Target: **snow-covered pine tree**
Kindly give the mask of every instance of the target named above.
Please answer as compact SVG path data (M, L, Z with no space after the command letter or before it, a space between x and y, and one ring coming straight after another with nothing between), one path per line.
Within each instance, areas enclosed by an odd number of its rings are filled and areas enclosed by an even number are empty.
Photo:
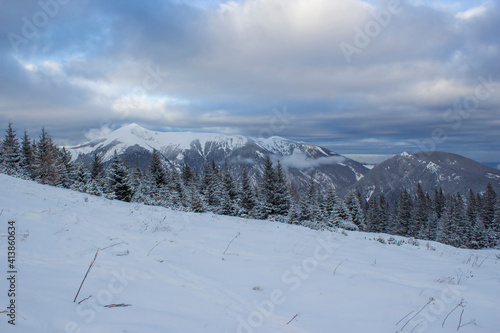
M164 167L161 158L160 153L154 148L152 155L149 165L149 174L153 177L154 185L159 188L160 187L168 184L168 175L167 171Z
M169 187L170 191L169 202L168 206L178 209L184 209L189 206L189 199L186 195L183 183L181 176L173 164L169 173L170 175L170 182Z
M221 178L220 171L213 160L212 163L205 166L205 170L202 181L201 192L207 205L207 209L214 212L218 210L221 205L220 197L221 193Z
M466 217L463 199L459 193L454 196L452 213L450 216L450 221L451 231L450 235L449 244L458 247L464 246L469 240L471 233L471 228Z
M76 171L75 174L75 178L73 184L71 185L71 189L74 190L85 193L88 193L89 187L89 183L91 179L90 173L88 169L82 164L78 162L75 166Z
M319 203L319 195L316 183L316 180L313 174L311 173L309 190L306 195L307 201L306 199L307 207L309 211L309 220L313 223L317 224L321 224L324 222L321 218Z
M256 205L256 201L252 186L251 185L247 169L243 168L241 176L241 181L239 195L239 199L241 207L241 215L246 217L247 216L252 216L252 213Z
M481 217L486 229L492 229L492 230L496 229L494 225L496 211L497 205L497 195L492 186L491 183L488 183L486 190L482 197L481 204Z
M451 244L455 237L455 233L454 228L451 224L451 217L453 214L453 210L455 205L454 201L454 197L449 195L445 197L444 205L442 206L442 210L438 221L437 240L438 242L446 244Z
M59 155L58 150L56 146L53 142L51 137L47 131L43 127L36 147L35 156L35 163L34 167L36 175L36 180L43 184L46 184L56 186L59 176L57 165L58 155Z
M231 196L235 193L234 183L229 171L226 169L222 175L222 182L220 188L220 192L219 196L220 202L220 206L216 213L223 215L236 216L239 212L238 208L235 201L236 197Z
M0 149L2 152L2 159L3 169L6 174L16 176L21 176L21 169L20 165L21 157L20 145L15 133L12 127L12 123L9 121L4 140L2 141Z
M111 193L113 197L118 200L129 202L131 201L133 194L129 176L128 171L115 150L114 154L109 167L107 171L107 193Z
M346 206L353 222L360 230L364 230L365 218L364 213L357 195L354 190L349 191L344 200ZM379 229L384 227L386 216L380 215ZM385 203L385 198L384 201Z
M184 186L188 187L191 186L192 183L196 181L196 177L195 173L191 167L187 164L185 163L183 166L181 171L182 179Z
M410 236L410 230L411 218L413 206L413 202L411 197L404 188L400 193L398 199L398 211L396 231L397 235Z
M388 221L385 232L391 234L398 234L399 223L398 222L399 211L398 210L399 206L399 202L396 198L393 204L392 209L389 216Z
M446 203L446 199L444 195L441 186L439 189L435 189L434 200L434 210L438 219L440 219L442 214L444 211Z
M359 229L353 222L350 214L344 202L344 201L339 198L334 208L333 215L332 213L333 219L333 225L347 230L359 230Z
M389 226L390 212L390 208L389 204L386 200L384 195L380 193L379 199L380 219L381 223L380 228L381 232L387 232L388 226Z
M34 157L33 146L29 137L25 130L21 145L21 154L20 165L21 171L24 177L28 179L33 179L34 173L33 167L34 163Z
M273 167L273 164L269 156L267 156L264 165L264 170L263 174L260 188L263 207L263 217L266 218L271 215L275 214L274 207L274 198L275 186L277 182L276 172Z
M141 191L142 182L143 174L141 169L137 161L129 171L130 185L134 194L132 201L134 201L135 193Z
M291 199L287 180L281 164L278 160L275 173L276 177L276 181L274 194L273 205L273 213L277 215L286 216L288 215L290 207L290 203Z
M381 224L380 217L380 213L379 202L376 197L377 196L373 196L369 199L368 203L367 218L365 222L364 229L364 231L371 232L379 232L381 231L380 224Z
M56 162L59 175L58 181L56 185L64 188L70 189L73 183L75 178L76 168L73 161L70 153L63 147L62 149L58 150L58 157Z
M414 237L418 237L422 229L425 229L428 220L429 214L429 209L427 205L427 200L420 184L418 184L417 189L417 193L414 202L413 208L411 214L411 219L408 232L408 236Z

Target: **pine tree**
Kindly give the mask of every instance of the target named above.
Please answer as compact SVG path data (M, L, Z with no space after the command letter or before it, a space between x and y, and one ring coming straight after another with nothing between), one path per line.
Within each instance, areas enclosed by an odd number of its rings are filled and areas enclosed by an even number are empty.
M214 161L212 161L211 165L206 165L201 188L201 192L207 205L207 209L214 212L218 210L221 205L221 200L220 202L222 192L221 187L221 178L219 170Z
M334 208L332 216L333 218L333 222L334 226L342 228L348 230L359 230L357 226L353 223L351 216L344 202L344 201L339 199L336 204Z
M446 196L442 209L441 214L438 222L437 241L441 243L448 244L452 244L455 237L454 227L451 223L451 217L453 214L453 210L455 206L454 197L450 196Z
M169 190L170 188L169 202L168 206L173 208L180 209L184 209L189 206L189 199L186 195L181 176L175 167L176 166L172 166L170 173L170 179Z
M35 165L34 167L36 175L36 179L41 183L56 186L59 176L57 164L59 153L57 148L53 142L49 134L48 134L43 127L42 129L35 153Z
M489 182L486 188L486 191L483 196L481 202L481 216L486 229L494 229L495 213L497 206L497 195L492 186Z
M351 216L353 222L360 230L364 230L365 220L364 213L361 206L359 199L354 191L350 191L345 198L344 202ZM380 220L379 224L382 229L385 222L386 216L380 216ZM384 201L385 203L385 198Z
M417 237L425 229L429 216L429 209L427 205L427 200L420 184L418 184L416 197L415 198L413 208L411 215L411 220L409 228L409 236L413 237Z
M21 169L20 164L21 158L20 145L15 133L12 127L12 124L9 120L8 126L4 140L2 142L0 149L2 152L2 160L4 172L9 175L17 176L21 176Z
M440 219L443 212L445 208L446 200L441 187L439 189L435 189L434 208L434 210L438 219Z
M274 198L275 184L277 183L277 179L275 170L274 170L272 162L269 156L267 156L265 161L264 168L264 172L262 177L261 188L261 192L263 207L263 214L265 218L275 213L274 206Z
M127 169L123 163L115 150L114 155L112 159L107 173L108 193L112 193L112 196L117 199L123 201L130 202L132 198L133 194Z
M278 160L275 173L276 177L276 181L274 194L273 205L273 213L278 215L285 216L289 213L291 199L287 183L287 181L281 164Z
M312 174L310 178L310 183L309 190L306 195L306 199L304 204L307 204L307 208L309 212L308 216L308 220L314 223L322 222L321 217L320 211L318 203L318 199L319 197L317 188L316 181Z
M468 220L465 214L463 199L458 192L452 202L453 206L452 213L450 216L450 225L451 231L450 233L449 244L456 247L460 247L468 242L471 231L468 224Z
M88 169L80 163L78 163L75 167L76 171L75 172L75 178L73 184L71 185L71 189L77 191L85 193L89 193L89 183L91 179L90 173Z
M76 169L74 164L72 160L71 154L63 147L62 149L58 151L58 158L56 162L59 177L56 185L65 188L70 189L74 181L75 177Z
M168 178L169 178L166 170L163 165L160 155L160 153L155 149L154 148L152 155L149 165L149 172L153 178L155 186L160 187L168 184Z
M254 208L255 208L256 204L255 196L251 185L247 169L243 168L241 177L240 194L240 204L242 209L240 213L244 216L248 216L251 215Z
M367 221L365 221L364 230L368 232L380 232L382 228L380 226L381 222L380 217L380 211L379 202L375 196L372 196L368 202L367 217Z
M33 179L34 175L33 164L34 166L34 157L33 146L29 137L25 130L21 146L21 153L20 166L22 174L27 178Z
M185 187L186 186L191 186L192 183L196 181L195 176L195 174L192 169L188 164L184 164L182 168L181 175L182 173L182 179Z
M102 156L100 155L96 152L93 152L93 157L90 168L91 179L96 181L100 181L104 176L104 165Z
M398 200L398 211L396 231L397 234L405 236L410 236L411 218L413 206L412 198L404 188L400 193Z

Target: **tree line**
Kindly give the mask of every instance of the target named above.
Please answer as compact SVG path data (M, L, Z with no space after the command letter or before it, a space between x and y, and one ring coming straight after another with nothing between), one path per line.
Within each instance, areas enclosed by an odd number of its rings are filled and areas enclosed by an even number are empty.
M154 205L195 212L212 212L217 214L260 219L270 219L292 224L302 225L315 229L334 229L339 228L372 232L380 232L437 241L458 247L479 248L495 246L500 238L500 211L498 197L490 183L483 193L474 193L471 189L466 197L459 194L444 194L441 189L436 189L432 197L418 185L416 195L412 196L404 188L394 202L387 202L383 195L373 196L367 201L358 192L351 191L342 199L331 189L325 193L320 191L316 180L311 176L309 188L303 193L292 193L286 173L279 161L274 163L267 156L260 181L252 178L245 168L237 176L227 164L221 167L214 162L208 163L203 173L197 173L187 164L178 169L158 151L154 150L147 169L143 170L137 165L131 167L124 164L116 151L107 166L100 155L94 152L90 167L76 162L65 148L58 148L47 131L43 128L37 140L31 140L26 132L19 141L10 121L5 136L0 143L0 172L45 184L74 190L111 199Z

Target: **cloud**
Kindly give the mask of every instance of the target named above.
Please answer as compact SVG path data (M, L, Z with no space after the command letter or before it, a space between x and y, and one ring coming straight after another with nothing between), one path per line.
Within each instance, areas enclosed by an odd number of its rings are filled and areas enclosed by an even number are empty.
M322 157L314 159L308 157L302 154L297 154L293 155L286 156L278 158L279 160L283 166L283 167L288 168L292 167L293 168L304 169L315 168L324 165L331 165L343 163L345 160L345 158L340 156L336 156Z
M485 15L487 10L489 6L490 8L490 3L483 3L482 5L457 13L456 16L458 19L465 20L477 19Z
M85 133L85 137L87 141L93 141L99 139L100 139L106 136L110 133L114 131L115 130L106 124L101 127L102 128L96 129L91 129Z
M377 22L377 14L387 9L386 1L336 0L284 0L200 1L157 0L140 3L130 0L72 2L60 8L57 14L16 52L7 38L0 39L0 121L12 120L21 127L52 124L55 137L78 141L89 128L101 126L103 122L114 125L135 121L147 126L236 133L258 136L262 128L268 128L274 116L271 110L285 106L295 115L277 135L307 141L354 152L396 153L412 140L427 140L435 128L444 128L449 140L436 148L457 149L465 144L472 151L497 140L495 119L500 117L500 94L482 101L479 108L461 121L459 129L454 129L443 119L445 112L476 92L478 77L491 75L495 81L500 77L499 7L495 2L445 1L401 1L402 11L392 17L347 64L339 43L354 44L360 32ZM23 17L31 18L41 7L35 3L1 2L0 7L1 32L22 34ZM151 68L166 74L158 85L137 97L137 89L151 82ZM481 133L481 140L470 140L471 133ZM500 150L497 142L488 148ZM370 137L379 142L362 142ZM497 82L493 87L497 92L500 88Z

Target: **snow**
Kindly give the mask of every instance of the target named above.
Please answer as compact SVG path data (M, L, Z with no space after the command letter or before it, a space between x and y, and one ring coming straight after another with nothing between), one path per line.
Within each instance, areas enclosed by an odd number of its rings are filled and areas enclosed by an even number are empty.
M431 171L431 172L436 174L439 171L440 167L440 166L436 164L431 161L427 164L426 168Z
M382 244L374 239L381 237L389 241L390 235L355 232L336 232L318 231L279 223L173 211L163 208L113 201L0 175L0 259L2 270L7 272L7 246L6 241L7 221L15 219L17 228L17 315L15 328L8 324L4 313L0 318L0 332L91 332L95 333L152 332L315 332L456 332L462 308L452 311L464 298L462 324L473 323L460 328L460 332L500 332L500 251L458 249L432 242L421 242L418 246L410 245ZM75 304L73 300L97 249L101 249ZM7 280L3 277L0 281L1 313L6 307ZM129 303L127 307L108 308L103 305ZM443 329L442 322L450 312ZM426 306L431 297L435 300Z
M404 152L400 154L400 156L408 158L408 157L412 157L413 156L409 153L405 151Z
M498 180L500 179L500 175L497 175L492 173L488 173L487 172L486 177L491 179Z

